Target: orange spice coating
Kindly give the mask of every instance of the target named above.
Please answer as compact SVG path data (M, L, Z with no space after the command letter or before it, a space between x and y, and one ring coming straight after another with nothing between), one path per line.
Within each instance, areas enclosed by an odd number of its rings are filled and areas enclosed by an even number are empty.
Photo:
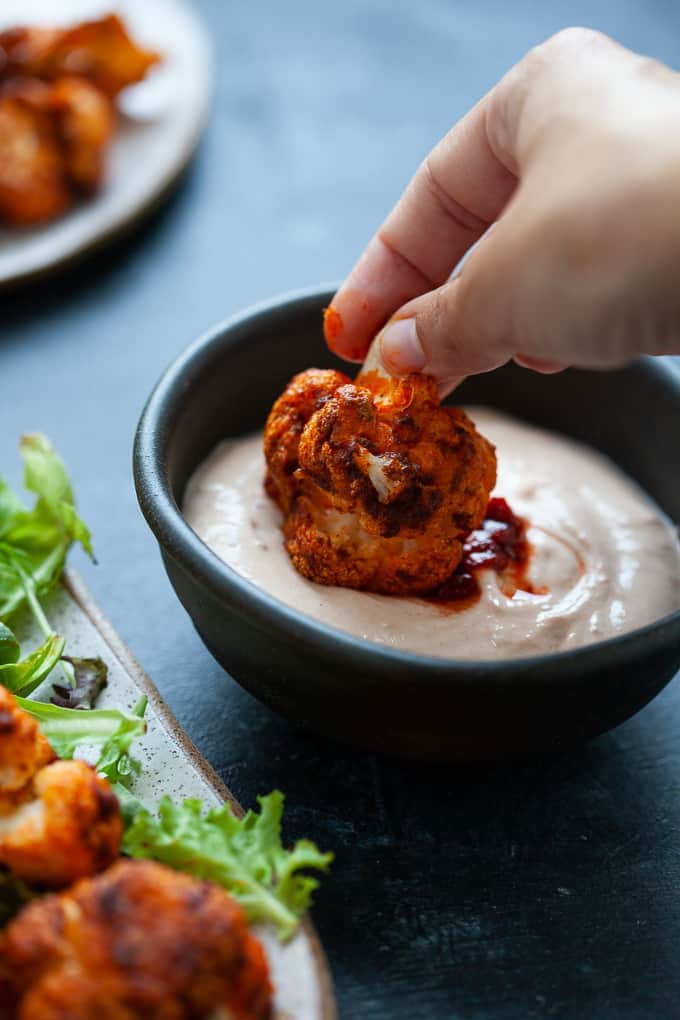
M59 887L107 867L119 855L122 832L122 821L118 801L106 779L97 775L94 769L83 761L59 761L33 718L19 707L10 692L0 685L0 862L28 882L47 887Z
M72 196L64 167L58 135L50 113L44 105L46 87L34 82L30 97L27 93L0 93L0 220L15 226L25 226L51 219L63 213L72 203Z
M436 385L430 377L414 374L398 382L374 372L360 373L354 384L339 372L311 369L296 376L273 406L265 428L266 490L285 514L284 534L288 553L297 570L312 581L388 594L407 595L428 591L448 578L461 559L463 538L482 521L496 475L495 451L462 410L440 406Z
M268 1020L271 1016L271 991L266 960L260 943L249 933L242 909L220 888L150 861L120 861L101 876L83 880L61 895L50 895L25 907L0 938L0 1016L5 1020L188 1020L216 1015L222 1006L233 1020Z
M115 129L115 112L112 104L105 94L85 80L77 77L62 77L51 86L49 96L49 107L54 117L61 148L65 171L72 185L84 193L91 193L97 190L104 178L107 149Z
M119 856L122 833L122 822L118 800L106 779L97 775L94 769L83 761L57 760L36 772L28 797L8 812L0 813L0 862L26 881L45 887L59 887L107 868Z
M11 798L19 796L30 784L37 771L56 758L54 751L40 731L35 719L19 707L11 693L0 684L0 814L4 804L12 803Z
M344 324L340 314L332 305L323 309L323 322L324 336L328 344L332 349L333 343L342 333L344 328Z
M286 515L291 508L298 489L298 483L294 475L299 466L298 449L303 430L316 411L344 384L350 383L350 379L339 371L310 369L293 378L284 392L277 401L268 418L264 436L264 447L268 470L266 484L268 493Z
M16 227L28 227L50 221L67 211L79 197L94 193L104 181L106 154L116 126L115 98L124 87L140 82L161 57L136 45L117 14L65 28L19 27L0 32L0 222Z
M0 52L4 57L2 71L4 76L24 76L52 81L64 76L76 75L86 79L110 98L114 98L123 88L141 81L151 67L161 59L156 52L144 50L133 41L119 16L111 14L101 18L62 28L19 27L0 32Z

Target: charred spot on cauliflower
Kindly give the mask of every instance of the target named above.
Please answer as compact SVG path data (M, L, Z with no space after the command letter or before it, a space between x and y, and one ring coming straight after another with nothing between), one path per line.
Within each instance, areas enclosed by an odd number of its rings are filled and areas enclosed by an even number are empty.
M120 861L102 875L82 880L64 893L49 895L26 906L0 937L0 1015L11 1020L29 1017L33 1020L93 1020L96 1016L108 1020L189 1020L194 1017L227 1016L234 1020L268 1020L271 1016L271 991L266 960L260 943L250 934L243 911L221 888L150 861Z
M295 376L270 413L265 430L266 490L285 514L284 533L287 550L297 570L312 581L394 595L423 593L447 579L461 560L463 538L481 523L496 476L495 451L461 409L441 407L434 379L418 373L396 381L376 371L362 371L353 383L340 372L312 369Z
M0 685L0 862L27 882L46 887L59 887L106 868L119 855L122 832L122 821L118 800L106 779L98 775L91 766L82 761L58 760L32 717L18 706L12 694Z

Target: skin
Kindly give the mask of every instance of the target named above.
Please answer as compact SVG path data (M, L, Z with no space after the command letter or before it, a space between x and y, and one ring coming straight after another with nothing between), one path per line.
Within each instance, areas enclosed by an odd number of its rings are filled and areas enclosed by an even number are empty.
M362 360L374 336L383 366L394 375L423 370L436 376L442 395L452 390L462 377L496 368L510 360L545 373L570 365L599 369L615 368L641 354L680 354L680 219L680 75L657 62L632 53L601 34L585 29L566 29L528 53L432 150L332 301L342 324L325 337L334 351L350 360ZM452 277L452 271L467 252L471 253Z

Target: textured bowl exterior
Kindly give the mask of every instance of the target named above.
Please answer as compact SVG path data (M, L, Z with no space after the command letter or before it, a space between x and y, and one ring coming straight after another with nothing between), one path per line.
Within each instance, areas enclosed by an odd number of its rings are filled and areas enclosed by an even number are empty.
M558 749L606 731L637 712L670 681L680 666L680 611L636 632L582 649L504 662L442 660L387 650L297 614L235 573L210 551L185 522L179 509L189 475L220 439L261 428L270 405L293 373L309 366L347 368L326 351L320 329L321 311L333 292L319 289L261 305L219 326L193 344L169 368L150 397L139 424L134 451L135 480L141 508L160 545L165 567L177 594L210 651L235 680L276 711L300 724L370 749L430 758L475 758ZM511 365L491 374L467 380L456 396L463 403L485 403L588 442L607 453L645 487L675 522L680 520L680 486L677 468L677 436L680 419L680 375L674 365L646 360L610 374L573 371L546 378Z

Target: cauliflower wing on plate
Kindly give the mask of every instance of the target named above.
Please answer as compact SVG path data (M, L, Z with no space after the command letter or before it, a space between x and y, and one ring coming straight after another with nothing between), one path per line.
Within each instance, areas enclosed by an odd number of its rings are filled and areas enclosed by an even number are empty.
M37 772L24 799L5 812L0 812L0 861L24 880L42 886L59 887L106 868L119 855L122 832L122 821L118 801L108 782L85 762L58 760L44 767Z
M33 719L17 706L12 695L0 685L0 862L24 880L41 886L59 887L107 867L119 855L122 832L122 821L118 801L108 782L84 762L58 760Z
M297 570L312 581L394 595L412 595L428 591L448 578L461 560L463 538L481 523L496 476L495 451L460 408L441 407L435 381L426 375L413 374L400 381L366 366L353 382L339 371L311 369L296 376L273 406L265 428L266 490L285 514L284 533L288 554Z
M16 226L28 226L51 219L65 211L73 203L77 192L90 195L101 185L104 175L106 153L115 128L115 113L111 102L103 93L83 79L65 76L50 84L33 79L15 78L0 84L0 219Z
M76 75L86 79L110 98L115 98L123 88L142 81L149 69L161 60L158 53L140 48L131 38L122 20L114 13L104 17L65 28L19 27L0 32L0 71L8 76L26 76L50 81L65 76Z
M271 993L266 960L260 943L249 933L242 909L220 888L149 861L120 861L104 874L78 883L72 889L27 905L0 938L0 1016L3 1020L199 1020L267 1020L271 1015Z
M101 186L104 176L106 154L116 126L115 98L122 89L142 81L150 67L159 62L159 55L136 46L118 15L112 15L66 28L18 27L0 33L0 221L19 228L50 221L63 213L82 195L91 195Z
M83 193L88 194L95 192L103 182L105 170L105 158L115 127L115 113L112 103L103 92L82 78L64 76L55 81L50 90L49 107L54 116L61 147L65 171L71 183Z
M62 153L56 128L47 105L49 89L40 82L25 82L20 89L0 89L0 220L15 226L25 226L51 219L62 214L72 203L72 195L64 166Z
M0 684L0 812L25 790L32 780L36 772L56 758L54 751L40 731L37 722L29 714L20 709L11 693Z

